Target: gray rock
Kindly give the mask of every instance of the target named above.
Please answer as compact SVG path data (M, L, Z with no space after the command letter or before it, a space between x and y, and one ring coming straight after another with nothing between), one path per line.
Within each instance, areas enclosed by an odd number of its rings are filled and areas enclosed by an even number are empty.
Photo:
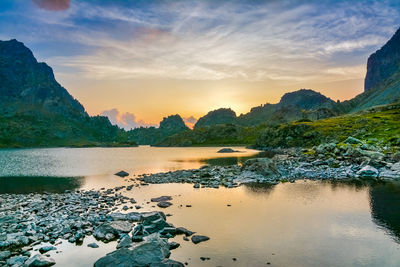
M172 200L172 197L170 196L160 196L162 197L152 198L151 201L154 202L161 202L168 201Z
M169 249L172 250L177 248L181 245L179 243L172 241L174 242L170 242L169 245Z
M128 235L124 235L120 240L116 247L117 249L129 247L132 245L132 240L130 236Z
M56 264L55 260L50 257L46 257L40 254L36 254L30 258L25 262L25 266L30 267L52 266L52 265Z
M1 261L11 256L11 252L9 251L0 251L0 261Z
M162 261L170 256L169 245L166 241L161 239L158 234L152 234L154 235L147 236L143 242L137 243L133 243L132 247L126 248L122 248L110 253L96 261L94 265L95 267L124 266L148 266L152 264L161 263Z
M53 250L57 250L57 248L53 246L46 246L39 248L39 251L42 255L43 254L49 251Z
M209 237L200 235L195 235L191 237L191 239L194 244L198 244L198 243L206 241L210 239Z
M132 225L130 222L124 221L113 221L111 222L106 222L97 227L94 231L93 236L98 239L100 240L104 240L109 241L114 240L119 237L121 233L129 233L132 229Z
M365 166L357 172L358 177L365 179L377 178L379 173L377 169L371 166L367 165L368 166Z
M158 207L162 208L166 208L172 205L174 205L170 202L166 201L160 201L162 202L158 202L157 205Z
M120 171L114 174L121 177L123 177L129 176L129 173L122 170L123 171Z
M13 266L22 266L24 263L28 258L27 256L14 256L12 257L7 259L6 263L8 264L6 265Z
M98 244L93 242L94 243L90 243L86 246L93 248L98 248L99 247Z
M200 188L200 184L198 183L197 183L192 186L195 188Z
M280 177L280 174L277 167L275 163L272 159L268 158L256 158L254 159L250 159L245 162L243 166L245 170L247 170L255 172L264 176L275 177Z
M398 163L394 163L391 167L391 171L392 170L396 172L400 172L400 162L396 162Z
M164 260L158 263L156 263L150 264L150 267L182 267L185 265L180 262L174 260L168 259L164 259Z
M180 227L176 228L176 234L184 234L186 236L190 236L194 234L196 232L193 232L183 227Z

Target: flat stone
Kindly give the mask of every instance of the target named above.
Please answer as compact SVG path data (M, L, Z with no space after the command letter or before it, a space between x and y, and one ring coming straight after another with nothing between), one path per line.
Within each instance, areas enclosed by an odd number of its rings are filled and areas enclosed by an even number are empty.
M206 241L210 239L209 237L200 235L195 235L191 237L191 239L194 244L198 244L198 243Z
M31 267L51 266L56 264L55 260L54 259L50 257L46 257L40 254L37 254L33 256L26 261L24 266Z
M158 207L162 208L166 208L172 206L170 205L174 205L170 202L166 201L160 201L162 202L158 202L157 205Z
M151 201L154 202L159 202L168 201L172 200L172 197L170 196L160 196L162 197L152 198L151 197Z

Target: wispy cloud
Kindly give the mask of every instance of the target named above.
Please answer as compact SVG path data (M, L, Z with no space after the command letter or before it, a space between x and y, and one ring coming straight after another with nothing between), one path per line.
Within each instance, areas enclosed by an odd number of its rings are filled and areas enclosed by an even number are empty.
M138 120L134 114L128 112L124 113L119 112L119 110L115 108L114 109L108 110L101 112L101 115L106 116L108 117L110 121L113 125L117 125L122 128L126 130L128 130L140 127L149 127L153 126L156 127L159 125L155 124L147 123L142 120Z
M292 5L290 1L273 1L260 4L248 5L237 2L224 2L220 5L205 1L178 2L167 4L162 2L142 10L123 6L103 7L86 3L76 3L70 16L61 18L65 24L77 24L67 31L60 34L59 38L68 38L87 46L93 46L90 53L73 57L62 57L51 59L57 64L79 69L89 77L100 79L162 78L198 80L211 80L232 79L253 81L276 80L299 82L317 79L327 81L348 79L346 72L328 71L337 68L357 68L366 61L366 55L384 43L396 28L395 22L399 17L399 12L382 2L372 2L367 5L360 2L344 2L332 3L324 2ZM106 21L117 27L98 31L93 25ZM336 58L344 54L351 59L346 62L337 62ZM365 73L361 72L354 76L360 77Z

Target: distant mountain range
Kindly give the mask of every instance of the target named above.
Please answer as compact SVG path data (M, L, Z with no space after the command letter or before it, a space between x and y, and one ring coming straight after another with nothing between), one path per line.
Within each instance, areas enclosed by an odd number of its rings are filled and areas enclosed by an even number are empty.
M85 111L84 107L75 99L56 81L52 70L47 64L37 62L31 51L22 43L14 40L0 42L0 147L70 146L127 145L143 144L160 145L193 145L220 144L248 144L256 139L260 129L269 125L275 125L298 120L316 120L353 112L376 106L400 101L400 29L384 46L369 57L365 82L365 92L350 100L339 103L311 89L304 89L284 94L278 104L267 104L252 108L249 113L237 116L233 110L224 108L212 111L199 119L192 130L188 129L179 114L164 118L159 127L140 128L125 131L111 124L108 118L100 116L90 117Z

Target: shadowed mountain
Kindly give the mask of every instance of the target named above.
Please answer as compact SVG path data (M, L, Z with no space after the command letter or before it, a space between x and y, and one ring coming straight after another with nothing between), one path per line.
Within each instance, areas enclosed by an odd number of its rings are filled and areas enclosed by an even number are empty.
M195 125L194 128L196 128L215 125L222 124L227 124L236 123L236 118L237 120L236 114L232 109L222 108L216 110L208 112L206 115L200 118L199 119Z
M97 116L91 117L86 113L83 106L75 99L56 81L52 70L47 64L37 62L32 52L22 43L15 40L0 41L0 147L30 147L53 146L80 146L103 145L120 145L124 140L124 132L117 127L112 125L106 117Z
M158 143L170 136L189 130L189 129L185 124L182 118L178 115L172 115L164 118L160 123L160 128L150 127L142 127L133 129L127 132L128 138L129 141L137 143L141 145L153 145Z

